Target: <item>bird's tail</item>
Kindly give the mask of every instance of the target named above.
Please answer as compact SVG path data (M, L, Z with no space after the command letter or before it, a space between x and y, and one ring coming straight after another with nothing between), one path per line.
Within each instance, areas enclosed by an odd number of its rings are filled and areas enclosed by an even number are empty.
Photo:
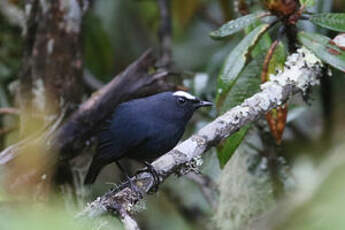
M94 183L99 173L103 167L103 165L98 162L98 163L94 160L93 160L86 176L84 183L86 185L90 185Z

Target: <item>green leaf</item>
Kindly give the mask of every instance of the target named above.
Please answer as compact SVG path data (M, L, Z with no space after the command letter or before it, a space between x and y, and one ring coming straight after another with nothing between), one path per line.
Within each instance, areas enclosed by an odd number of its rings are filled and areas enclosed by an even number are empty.
M253 95L260 90L260 82L261 84L260 75L264 59L257 57L259 58L255 59L248 64L240 75L235 85L232 89L227 96L223 105L220 109L220 112L223 113L232 108L240 104L247 98ZM244 127L234 134L227 138L223 145L217 148L217 152L219 161L221 168L226 164L238 147L244 139L250 127L249 125Z
M228 137L222 146L217 148L218 151L217 152L220 165L220 166L222 169L229 160L240 144L241 144L245 137L250 127L250 125L248 125L241 128L241 129L229 137Z
M233 34L238 32L250 25L256 22L257 20L258 19L268 15L270 13L261 11L262 12L259 12L247 15L228 22L220 27L219 29L210 33L209 36L214 39L222 39Z
M313 33L302 32L298 33L298 39L301 43L303 45L310 50L319 58L323 61L335 68L345 72L345 51L341 49L337 46L332 43L331 39L325 36L319 34Z
M251 55L254 59L255 58L259 55L260 56L264 59L266 54L270 47L272 43L272 40L269 34L270 33L265 33L261 38L260 40L254 48L251 53Z
M313 15L310 17L310 21L322 27L332 30L340 32L345 32L345 14L343 13L320 13L322 14L317 14Z
M262 69L264 59L258 57L249 63L241 73L234 84L233 88L229 91L222 105L218 110L220 114L222 114L234 107L242 103L246 98L250 97L259 91L261 82L260 76Z
M251 56L254 58L256 58L259 54L264 60L265 56L265 55L269 49L272 43L272 40L269 34L270 33L264 33L251 52ZM252 31L258 26L262 24L261 22L257 20L257 22L249 26L245 29L245 33L248 34Z
M315 5L315 0L300 0L300 4L303 5L307 6L305 7L310 7Z
M218 79L218 85L217 106L218 108L222 105L224 100L229 92L236 82L248 59L249 54L251 50L257 43L261 37L267 30L269 28L269 24L262 24L255 29L246 36L235 48L229 55L226 60L220 73Z

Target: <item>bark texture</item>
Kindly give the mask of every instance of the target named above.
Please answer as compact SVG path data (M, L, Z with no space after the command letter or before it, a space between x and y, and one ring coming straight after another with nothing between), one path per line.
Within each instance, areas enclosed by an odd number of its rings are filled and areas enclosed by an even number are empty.
M83 68L81 38L81 24L83 16L87 8L88 0L62 0L58 1L40 0L27 0L25 4L27 23L26 39L23 61L23 68L20 78L20 97L22 114L21 119L21 131L23 137L28 136L48 120L58 115L63 107L67 106L68 110L72 110L76 105L80 103L83 92L81 81L82 80Z

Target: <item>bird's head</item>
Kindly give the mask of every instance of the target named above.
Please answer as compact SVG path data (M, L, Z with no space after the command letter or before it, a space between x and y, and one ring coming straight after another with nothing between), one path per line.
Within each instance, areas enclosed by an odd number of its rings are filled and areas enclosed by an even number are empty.
M204 107L213 106L213 103L206 101L201 100L198 98L184 91L177 91L172 94L175 97L176 103L178 107L187 109L193 111L201 107Z
M155 119L162 119L166 121L173 122L181 123L185 125L189 120L193 114L198 108L203 107L211 106L214 104L208 101L204 101L186 92L182 91L178 91L174 92L165 92L161 93L148 97L136 100L134 100L136 103L135 107L137 108L139 115L140 113L144 114L148 113L152 117Z
M162 114L166 114L163 116L169 119L175 120L177 119L186 122L191 118L193 114L198 108L203 107L212 106L213 104L212 102L206 101L201 100L198 98L186 92L182 91L177 91L175 92L167 92L162 94L166 95L164 97L167 102L162 106L160 106L161 110L159 113Z

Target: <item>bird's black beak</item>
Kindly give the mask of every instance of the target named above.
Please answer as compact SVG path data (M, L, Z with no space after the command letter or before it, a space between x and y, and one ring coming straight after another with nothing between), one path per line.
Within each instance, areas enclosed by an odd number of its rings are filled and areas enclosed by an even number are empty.
M206 101L201 101L201 100L196 103L196 108L205 107L213 106L214 104L212 102Z

